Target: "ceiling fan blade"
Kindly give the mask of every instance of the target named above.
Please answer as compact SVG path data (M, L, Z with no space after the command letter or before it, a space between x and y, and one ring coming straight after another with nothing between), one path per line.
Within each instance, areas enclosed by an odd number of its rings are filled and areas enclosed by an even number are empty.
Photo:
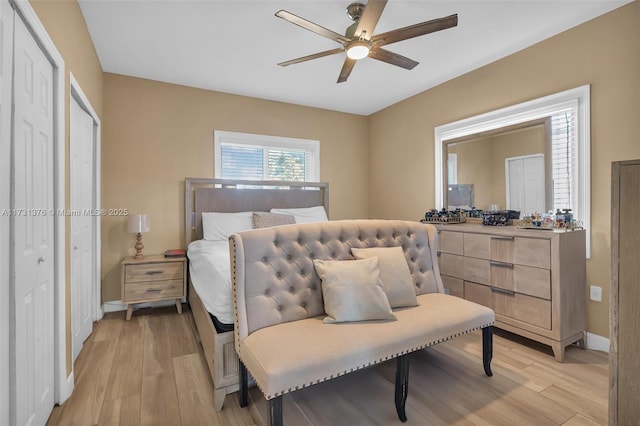
M357 61L348 57L346 57L338 79L336 83L341 83L346 81L348 78L354 66Z
M365 7L362 15L359 20L357 28L354 34L354 38L360 38L363 32L365 32L365 37L367 40L371 39L376 26L386 5L387 0L369 0Z
M371 40L374 44L380 46L397 42L419 36L435 32L457 26L458 20L457 13L449 16L428 21L405 27L380 34L374 36Z
M370 51L369 56L374 59L378 60L410 70L419 64L419 63L413 60L393 52L380 48L375 48Z
M301 57L283 62L277 64L280 66L286 66L303 62L335 54L344 52L344 48L337 48L335 49L329 50Z
M284 10L280 10L274 15L276 16L301 27L315 33L340 43L344 45L350 41L350 39L342 35L323 27L305 19Z

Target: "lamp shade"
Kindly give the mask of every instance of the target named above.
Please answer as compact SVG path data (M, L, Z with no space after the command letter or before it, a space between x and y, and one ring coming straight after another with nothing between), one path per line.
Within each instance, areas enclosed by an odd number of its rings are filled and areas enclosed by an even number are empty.
M145 214L133 214L129 216L128 228L128 232L133 233L144 233L150 231L150 222L149 215Z

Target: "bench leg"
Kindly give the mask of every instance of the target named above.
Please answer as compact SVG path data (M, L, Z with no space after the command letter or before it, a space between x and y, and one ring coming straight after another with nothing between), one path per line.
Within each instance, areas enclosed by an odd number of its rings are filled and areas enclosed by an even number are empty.
M405 405L408 393L409 365L409 355L405 354L397 357L397 363L395 385L395 400L396 410L399 418L402 422L406 422L407 420L405 409Z
M488 326L482 329L483 351L483 363L485 374L490 377L493 375L491 368L491 363L493 352L493 347L492 326Z
M270 426L283 426L282 394L279 396L268 401L269 411L269 416Z
M246 407L248 404L248 373L246 367L243 362L239 360L239 403L240 407Z

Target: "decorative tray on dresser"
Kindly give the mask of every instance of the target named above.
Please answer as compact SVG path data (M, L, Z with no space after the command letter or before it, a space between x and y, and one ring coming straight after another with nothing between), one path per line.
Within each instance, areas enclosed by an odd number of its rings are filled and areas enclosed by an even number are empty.
M513 226L485 226L474 224L436 225L438 232L438 255L440 272L444 286L452 294L492 308L496 314L496 327L515 333L550 346L557 360L562 363L566 346L578 342L582 347L586 347L586 275L585 230L561 231L519 229Z

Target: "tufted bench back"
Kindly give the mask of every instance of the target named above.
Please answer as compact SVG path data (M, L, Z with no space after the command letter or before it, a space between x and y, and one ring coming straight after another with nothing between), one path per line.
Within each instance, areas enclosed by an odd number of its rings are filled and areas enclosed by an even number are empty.
M314 270L313 259L352 260L351 248L382 247L402 246L416 289L416 294L439 292L444 293L436 258L436 229L431 225L415 222L391 220L344 220L292 225L246 231L231 236L230 241L236 340L236 345L244 338L256 330L280 323L324 315L321 281Z

